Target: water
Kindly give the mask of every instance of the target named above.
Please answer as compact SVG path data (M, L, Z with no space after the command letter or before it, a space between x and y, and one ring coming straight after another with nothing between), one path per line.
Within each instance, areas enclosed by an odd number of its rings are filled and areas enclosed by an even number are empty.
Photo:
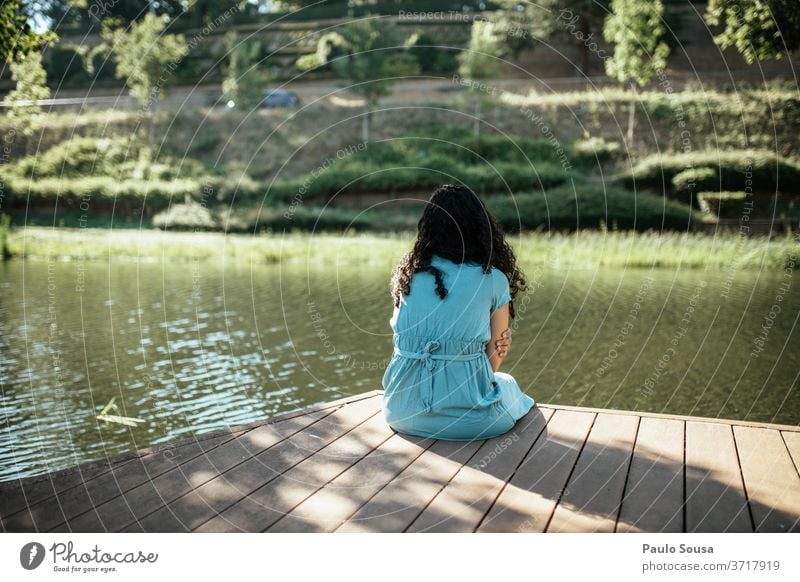
M0 480L35 474L232 425L238 425L300 407L378 388L391 350L388 273L355 266L343 268L297 265L248 266L207 263L158 264L12 261L0 265L0 400L6 423L0 435ZM513 348L504 368L539 402L797 424L800 419L798 391L800 295L798 273L706 272L699 270L559 270L530 268L531 292L518 299ZM94 418L114 396L123 415L145 419L137 428L102 422ZM781 312L770 315L772 305L778 303Z

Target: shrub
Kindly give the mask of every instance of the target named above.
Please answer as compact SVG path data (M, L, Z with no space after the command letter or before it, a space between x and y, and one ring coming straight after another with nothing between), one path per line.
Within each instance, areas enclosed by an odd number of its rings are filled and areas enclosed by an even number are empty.
M746 192L700 192L697 196L701 212L714 218L727 218L738 217L742 215L742 202L746 197Z
M156 228L174 230L214 230L219 226L206 206L195 202L191 202L180 204L173 204L166 210L157 214L153 218L153 224Z
M714 168L708 167L698 167L681 171L674 176L671 181L673 186L677 192L684 193L690 193L699 190L706 190L713 189L719 184L719 180L717 172Z
M746 190L749 185L753 192L766 193L773 193L778 190L793 193L800 190L800 164L794 161L779 157L770 152L749 150L737 151L706 151L668 155L654 155L643 160L632 169L631 175L624 177L623 182L629 187L634 186L659 190L666 189L671 190L672 181L677 174L692 168L710 168L715 170L719 177L718 189L730 191Z
M612 161L618 158L621 152L621 148L619 142L610 142L598 136L574 142L571 147L572 155L571 161L577 166L592 166L598 163L603 163Z
M602 225L628 230L688 230L693 217L691 207L645 193L634 193L623 189L611 187L580 185L575 192L571 187L562 187L543 193L522 194L513 198L509 196L493 196L486 200L487 206L498 218L505 228L512 231L522 229L575 230L583 228L596 228Z
M249 211L245 220L246 230L253 232L268 230L279 231L290 230L341 231L351 228L364 228L370 225L370 218L367 214L357 210L350 210L327 207L308 206L282 206L275 208L266 207Z

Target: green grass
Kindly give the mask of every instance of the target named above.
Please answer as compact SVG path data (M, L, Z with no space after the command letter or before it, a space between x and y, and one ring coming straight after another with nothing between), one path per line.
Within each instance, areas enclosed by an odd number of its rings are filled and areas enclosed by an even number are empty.
M29 228L10 230L9 247L14 257L102 260L110 258L149 261L219 260L260 263L353 263L378 265L388 268L411 248L413 233L365 234L350 231L344 234L315 234L299 233L251 235L227 235L216 233L175 233L144 230L59 229ZM509 237L523 267L528 269L537 265L565 268L594 266L643 268L656 267L725 269L729 268L778 270L785 268L793 256L795 266L800 265L800 241L789 234L771 239L764 237L741 238L733 234L711 236L702 234L645 232L582 231L572 234L526 233Z

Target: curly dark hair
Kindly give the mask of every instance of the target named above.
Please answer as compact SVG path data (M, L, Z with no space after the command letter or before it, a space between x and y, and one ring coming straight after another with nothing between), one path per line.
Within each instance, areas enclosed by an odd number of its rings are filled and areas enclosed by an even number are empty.
M430 264L432 256L437 255L456 263L473 263L483 267L484 273L488 274L493 266L503 272L508 277L512 301L509 305L510 317L515 317L513 300L520 291L524 291L527 287L524 275L517 267L515 254L507 242L497 219L490 213L477 195L470 189L464 186L445 184L436 189L426 205L418 222L418 233L412 251L405 256L392 273L390 286L395 306L399 306L401 295L409 295L412 277L417 272L428 272L435 276L436 294L443 300L448 292L443 282L440 270Z

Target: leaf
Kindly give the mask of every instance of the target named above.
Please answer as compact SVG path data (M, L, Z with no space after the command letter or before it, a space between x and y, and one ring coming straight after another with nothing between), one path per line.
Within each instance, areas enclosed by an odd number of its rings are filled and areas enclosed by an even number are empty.
M109 415L101 414L96 416L97 420L102 420L108 422L116 423L128 426L136 427L140 423L147 422L143 419L135 418L131 417L127 417L114 415Z

